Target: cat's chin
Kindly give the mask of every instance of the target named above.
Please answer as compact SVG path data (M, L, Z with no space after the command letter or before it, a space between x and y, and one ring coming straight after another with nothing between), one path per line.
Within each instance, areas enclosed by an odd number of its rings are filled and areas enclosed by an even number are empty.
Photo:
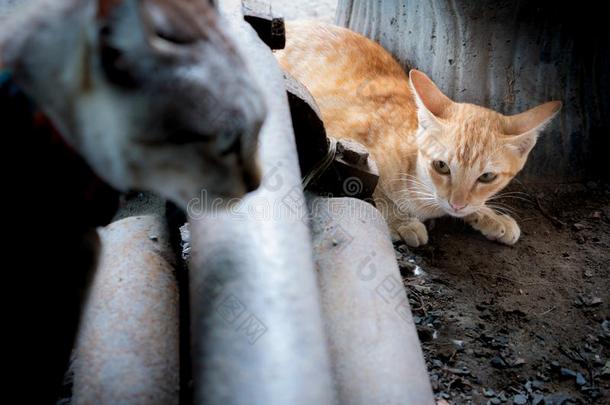
M452 217L459 218L463 218L473 213L474 212L469 210L467 211L461 212L457 212L450 210L445 209L446 214Z

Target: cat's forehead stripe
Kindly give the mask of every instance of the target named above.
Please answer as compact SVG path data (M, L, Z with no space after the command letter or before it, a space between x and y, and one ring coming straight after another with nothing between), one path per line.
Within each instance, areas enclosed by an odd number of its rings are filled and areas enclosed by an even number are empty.
M486 114L482 114L478 111L469 111L461 114L455 114L452 120L454 124L450 126L451 135L455 142L455 152L458 160L463 164L468 165L472 165L491 155L497 150L496 137L499 132L499 123L496 117Z

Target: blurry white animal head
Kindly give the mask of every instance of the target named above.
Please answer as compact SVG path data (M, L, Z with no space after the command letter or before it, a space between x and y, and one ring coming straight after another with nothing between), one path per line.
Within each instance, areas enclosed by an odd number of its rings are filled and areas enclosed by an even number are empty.
M99 175L121 190L134 189L151 190L184 205L204 190L208 198L235 198L259 187L260 177L256 154L258 134L266 113L263 99L232 42L212 2L208 0L52 0L32 2L32 9L10 19L0 33L0 68L9 70L18 84L31 96L50 117L69 142L84 156Z

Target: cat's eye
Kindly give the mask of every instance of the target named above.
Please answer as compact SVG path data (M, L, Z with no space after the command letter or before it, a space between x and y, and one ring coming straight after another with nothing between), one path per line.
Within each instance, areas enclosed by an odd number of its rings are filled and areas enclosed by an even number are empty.
M493 181L497 178L497 174L489 172L485 172L487 173L482 174L478 179L479 182L484 183L489 183Z
M446 162L438 160L437 161L433 161L433 166L434 168L439 174L446 175L450 174L450 169Z

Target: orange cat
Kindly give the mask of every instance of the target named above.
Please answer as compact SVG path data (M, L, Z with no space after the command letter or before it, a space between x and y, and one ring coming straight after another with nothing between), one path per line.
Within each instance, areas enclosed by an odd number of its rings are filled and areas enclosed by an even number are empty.
M288 22L287 27L287 49L276 53L281 66L308 87L318 103L329 135L336 138L349 138L365 144L379 167L380 181L374 195L375 203L387 220L395 240L402 238L408 245L416 247L427 243L428 235L423 221L445 215L462 218L490 239L513 245L520 237L520 229L514 219L487 206L486 202L503 188L523 167L539 133L561 108L560 101L548 102L521 114L508 116L475 105L455 102L446 97L424 73L412 69L408 76L390 54L375 42L347 29L315 22Z

